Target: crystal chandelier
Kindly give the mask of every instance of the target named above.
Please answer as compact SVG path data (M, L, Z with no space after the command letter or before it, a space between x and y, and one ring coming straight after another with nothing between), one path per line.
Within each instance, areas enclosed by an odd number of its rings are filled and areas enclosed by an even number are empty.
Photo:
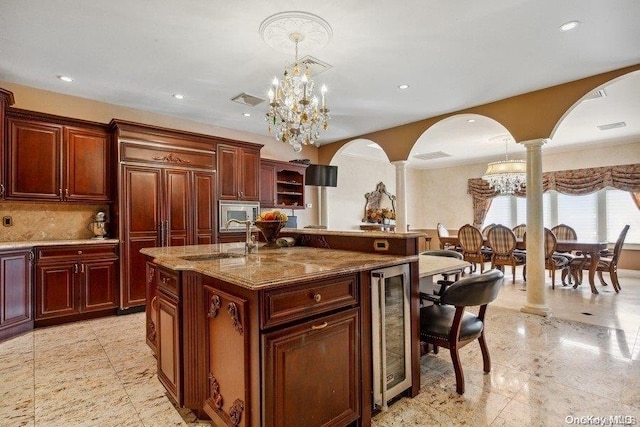
M513 194L521 189L526 184L526 162L522 160L509 160L508 155L508 145L509 137L501 137L505 142L505 160L489 163L486 172L481 178L489 183L489 187L494 189L504 195Z
M270 108L266 115L269 132L274 132L277 140L291 145L295 152L300 152L303 145L314 144L319 137L321 129L326 131L328 129L329 111L326 105L326 95L327 89L324 84L320 91L321 97L320 101L314 93L314 82L310 79L308 67L298 62L298 45L303 36L299 33L293 33L288 36L295 44L295 62L284 70L284 77L280 80L274 77L268 94Z

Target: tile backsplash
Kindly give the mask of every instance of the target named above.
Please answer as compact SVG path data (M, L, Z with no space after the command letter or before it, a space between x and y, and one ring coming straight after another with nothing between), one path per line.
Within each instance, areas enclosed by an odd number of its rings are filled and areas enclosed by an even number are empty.
M93 234L87 229L88 225L98 211L108 212L108 205L82 205L55 203L0 202L0 220L8 216L12 219L13 226L4 226L4 219L0 224L0 242L81 239L92 238ZM107 225L108 237L114 236L113 231Z

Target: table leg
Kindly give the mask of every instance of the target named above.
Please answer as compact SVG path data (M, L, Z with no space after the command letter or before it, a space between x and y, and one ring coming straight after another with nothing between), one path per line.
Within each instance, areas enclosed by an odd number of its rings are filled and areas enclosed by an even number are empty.
M600 255L598 251L589 253L590 260L589 277L589 283L593 294L597 294L599 293L595 286L595 276L597 268L599 261Z

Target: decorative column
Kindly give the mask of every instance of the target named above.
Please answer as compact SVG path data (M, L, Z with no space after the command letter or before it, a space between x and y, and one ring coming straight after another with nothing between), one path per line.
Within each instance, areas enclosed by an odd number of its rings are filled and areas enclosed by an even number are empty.
M395 192L396 198L396 232L407 232L407 209L406 186L406 169L409 161L396 161L391 163L396 167L396 188Z
M541 146L546 143L547 139L538 139L521 142L527 149L526 193L527 197L527 238L526 251L527 257L526 270L527 274L526 289L527 303L521 308L522 312L545 316L551 315L551 311L546 302L544 255L543 195L542 180L542 165Z

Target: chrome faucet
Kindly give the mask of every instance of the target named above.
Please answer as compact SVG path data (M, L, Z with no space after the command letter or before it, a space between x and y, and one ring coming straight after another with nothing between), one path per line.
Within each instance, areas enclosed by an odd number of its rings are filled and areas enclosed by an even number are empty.
M228 229L230 223L234 223L243 224L246 226L245 249L245 255L252 252L257 246L255 239L251 234L251 228L252 220L245 220L243 221L235 219L231 219L227 221L225 228Z

